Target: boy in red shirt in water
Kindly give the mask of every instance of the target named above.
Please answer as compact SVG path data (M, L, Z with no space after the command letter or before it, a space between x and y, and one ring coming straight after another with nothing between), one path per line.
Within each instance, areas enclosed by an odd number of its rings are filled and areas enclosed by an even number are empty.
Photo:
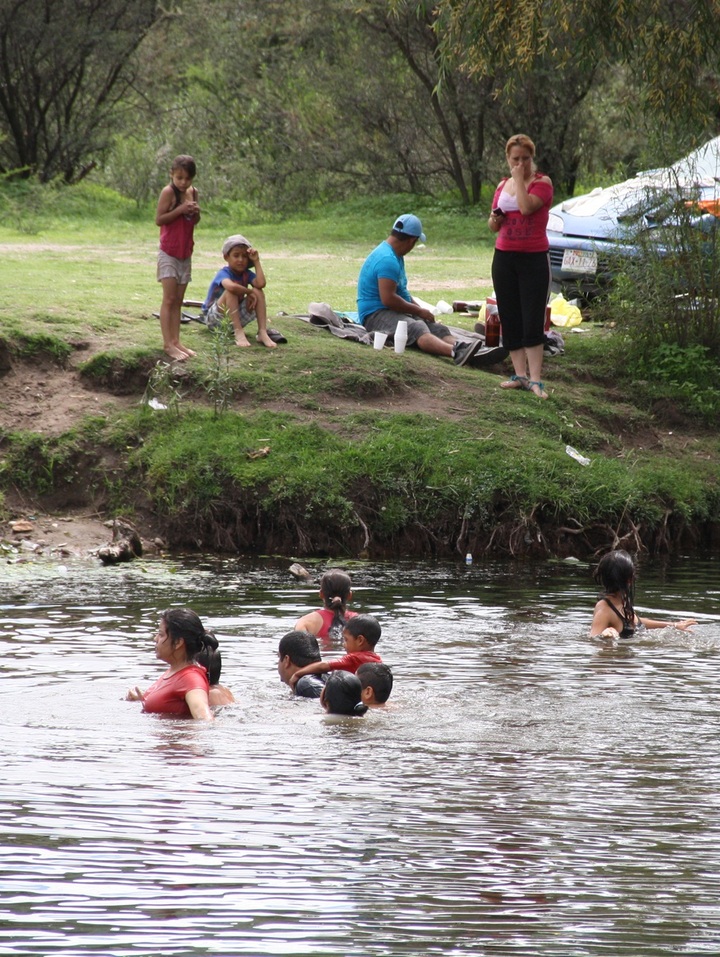
M304 675L312 674L316 675L339 670L349 671L354 674L361 665L370 662L380 662L381 658L374 650L381 635L381 628L379 622L371 615L358 615L346 622L343 632L343 638L346 654L340 658L312 663L298 670L289 680L292 687Z

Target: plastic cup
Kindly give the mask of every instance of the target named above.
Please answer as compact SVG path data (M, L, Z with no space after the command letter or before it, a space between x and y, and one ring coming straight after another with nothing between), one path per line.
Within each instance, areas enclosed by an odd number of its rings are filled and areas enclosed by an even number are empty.
M387 333L379 332L375 331L374 336L373 345L375 350L381 350L384 348L387 338Z
M394 335L394 349L397 354L402 354L405 350L407 339L407 320L399 320Z

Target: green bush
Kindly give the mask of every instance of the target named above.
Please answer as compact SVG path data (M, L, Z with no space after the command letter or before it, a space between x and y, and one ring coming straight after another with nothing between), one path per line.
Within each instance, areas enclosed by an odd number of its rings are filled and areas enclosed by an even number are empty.
M647 359L661 343L680 349L700 346L716 359L720 359L720 254L717 218L708 214L701 215L685 188L678 187L673 196L666 196L664 202L655 195L642 205L642 217L627 225L630 240L637 246L637 253L631 259L618 257L611 267L618 274L604 309L604 318L616 321L630 359L647 365Z

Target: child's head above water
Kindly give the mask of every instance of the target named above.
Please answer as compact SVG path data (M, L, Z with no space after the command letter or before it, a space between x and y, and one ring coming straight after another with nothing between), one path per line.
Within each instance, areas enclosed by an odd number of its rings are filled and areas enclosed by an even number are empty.
M362 701L362 686L360 680L354 673L340 670L332 672L328 678L321 695L321 702L325 710L331 714L354 716L363 716L369 708Z
M324 572L320 582L320 591L325 607L332 609L338 607L344 609L351 596L351 581L350 576L340 569L334 568Z
M367 662L359 667L356 673L361 683L363 694L363 701L369 705L386 703L391 693L393 685L393 675L389 666L381 662Z
M357 615L346 622L343 631L343 636L349 635L355 638L364 637L367 646L372 650L380 639L381 635L381 628L379 622L373 616L367 615Z
M617 594L629 591L635 580L635 566L631 556L626 550L614 550L604 555L598 564L593 574L594 579L609 594Z

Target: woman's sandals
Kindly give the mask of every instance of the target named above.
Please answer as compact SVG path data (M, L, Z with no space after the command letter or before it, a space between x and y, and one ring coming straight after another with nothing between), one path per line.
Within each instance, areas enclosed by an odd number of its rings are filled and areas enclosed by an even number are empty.
M539 398L543 399L547 399L548 395L544 390L544 385L541 381L531 380L525 376L514 374L506 381L500 383L500 388L511 389L518 389L531 392Z
M544 382L533 380L527 380L527 384L526 388L539 398L544 399L548 399L548 394L544 390Z
M529 381L527 377L514 374L512 374L509 380L500 383L500 388L511 389L515 389L528 390Z

